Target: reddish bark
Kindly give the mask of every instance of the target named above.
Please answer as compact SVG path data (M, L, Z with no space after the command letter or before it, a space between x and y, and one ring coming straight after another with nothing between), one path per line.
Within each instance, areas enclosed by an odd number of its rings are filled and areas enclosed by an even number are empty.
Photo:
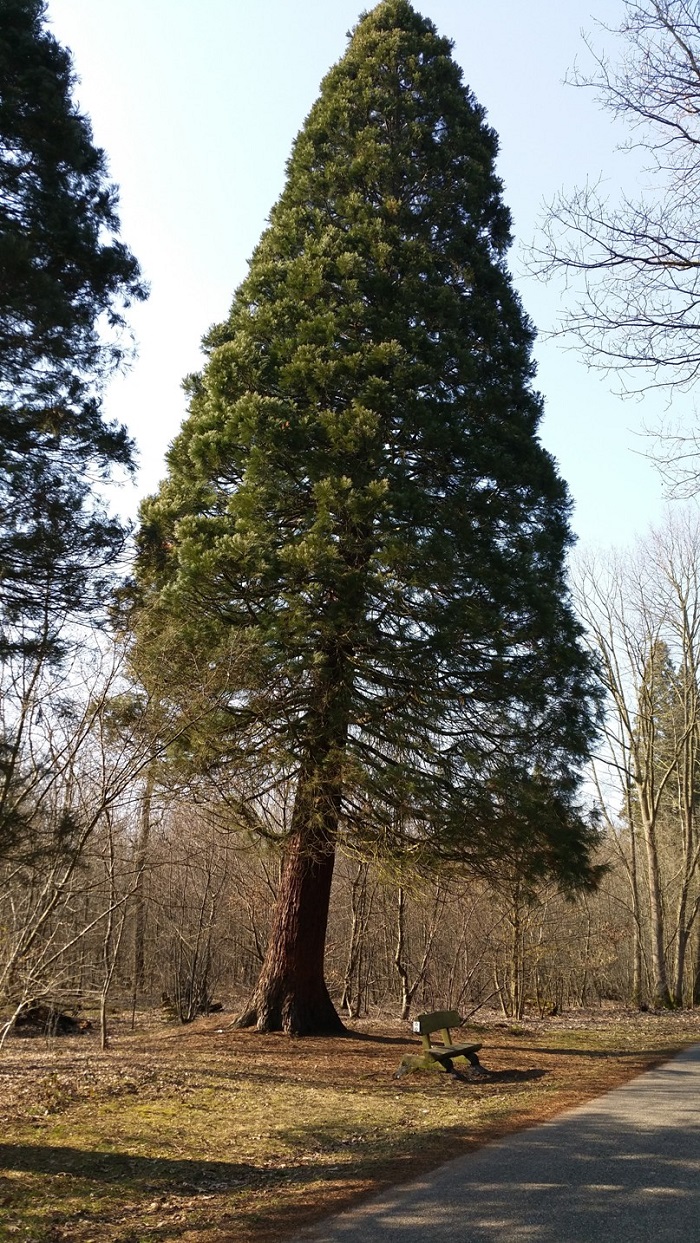
M348 727L347 689L341 676L334 678L335 667L330 665L325 695L318 696L323 705L322 726L315 734L315 743L300 774L269 941L258 984L247 1011L238 1020L237 1026L255 1026L262 1032L281 1030L293 1035L341 1034L345 1029L330 998L324 979L324 954L336 842L341 807L343 760Z
M348 731L352 669L348 652L331 646L321 667L313 711L308 718L308 747L301 767L270 936L260 977L247 1011L237 1020L237 1026L255 1026L260 1032L283 1031L296 1036L336 1034L346 1031L328 993L324 977L324 954L337 834L341 810L344 760Z
M306 832L302 829L292 836L287 846L281 880L269 942L259 981L248 1009L237 1021L237 1026L256 1026L259 1031L281 1030L293 1035L336 1034L345 1030L330 998L324 979L324 957L328 912L335 854L333 835Z

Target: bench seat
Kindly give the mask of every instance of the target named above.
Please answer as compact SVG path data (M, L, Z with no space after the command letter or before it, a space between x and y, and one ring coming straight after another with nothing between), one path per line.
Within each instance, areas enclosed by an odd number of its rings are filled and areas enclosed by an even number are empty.
M438 1069L450 1073L454 1073L453 1059L465 1059L473 1067L480 1068L480 1063L477 1054L482 1047L481 1043L468 1043L454 1044L451 1037L450 1028L461 1026L462 1021L458 1013L453 1011L441 1011L420 1015L412 1022L413 1031L421 1037L423 1049L420 1054L404 1056L395 1077L401 1077L410 1070L421 1069ZM439 1033L442 1043L432 1043L431 1037L435 1032Z
M431 1045L429 1052L430 1056L439 1061L446 1060L461 1056L466 1058L475 1066L480 1065L477 1053L482 1047L481 1043L469 1044L442 1046L435 1046Z

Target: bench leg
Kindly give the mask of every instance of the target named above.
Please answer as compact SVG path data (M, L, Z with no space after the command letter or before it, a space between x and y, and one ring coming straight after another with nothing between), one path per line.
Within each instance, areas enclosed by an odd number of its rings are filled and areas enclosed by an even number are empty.
M435 1059L445 1070L449 1074L458 1076L460 1072L454 1067L452 1057L445 1055L441 1055ZM481 1069L481 1064L476 1053L472 1052L458 1055L466 1057L473 1068Z
M452 1057L448 1055L441 1055L435 1058L450 1074L454 1069ZM464 1057L468 1060L472 1067L480 1068L481 1064L477 1055L475 1052L469 1052L458 1055Z

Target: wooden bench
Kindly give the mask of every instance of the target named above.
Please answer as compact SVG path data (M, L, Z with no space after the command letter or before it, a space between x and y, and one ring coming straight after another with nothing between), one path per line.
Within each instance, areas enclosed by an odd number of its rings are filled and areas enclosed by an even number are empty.
M395 1077L400 1077L413 1069L432 1069L454 1073L453 1060L459 1058L464 1059L477 1069L480 1065L477 1054L483 1045L476 1043L453 1044L450 1029L462 1026L462 1020L456 1011L440 1011L419 1015L412 1023L413 1032L420 1035L423 1048L421 1055L405 1055ZM438 1032L443 1044L433 1044L430 1037Z

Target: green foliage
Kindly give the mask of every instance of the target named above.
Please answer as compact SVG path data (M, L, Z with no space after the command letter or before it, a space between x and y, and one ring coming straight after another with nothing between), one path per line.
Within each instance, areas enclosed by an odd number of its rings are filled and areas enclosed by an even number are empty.
M184 663L227 667L227 695L212 735L218 754L244 766L249 798L287 787L312 769L327 791L342 790L342 827L364 849L397 848L485 865L500 856L525 856L531 868L579 880L592 879L587 853L594 836L575 802L579 771L588 754L596 697L564 577L570 498L551 458L536 437L543 405L533 386L532 332L504 266L510 222L494 167L498 143L450 55L451 45L404 0L386 0L360 21L344 59L331 70L291 153L287 182L225 322L210 330L205 371L189 379L190 415L169 454L167 480L143 508L139 555L136 663L154 676L174 629Z
M112 464L129 467L132 453L124 427L106 424L100 413L99 394L102 381L124 358L123 311L130 299L146 296L136 261L117 237L116 190L108 181L104 153L93 145L90 124L72 102L73 77L70 56L45 28L45 5L39 0L0 0L0 430L0 599L3 651L46 644L48 605L56 615L47 633L53 645L67 611L86 608L93 575L112 559L123 537L118 524L110 520L92 495L90 481L107 475ZM99 575L91 598L100 597Z

